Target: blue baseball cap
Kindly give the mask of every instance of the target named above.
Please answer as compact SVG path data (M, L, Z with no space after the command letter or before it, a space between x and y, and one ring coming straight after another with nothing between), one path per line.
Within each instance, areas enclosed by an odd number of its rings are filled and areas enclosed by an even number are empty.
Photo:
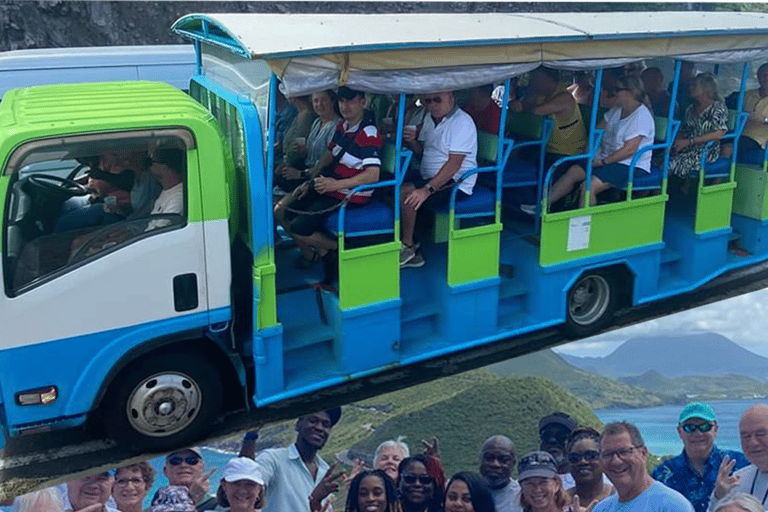
M711 422L716 421L716 416L712 408L707 404L700 402L691 402L684 407L679 416L679 423L681 424L691 418L699 418Z

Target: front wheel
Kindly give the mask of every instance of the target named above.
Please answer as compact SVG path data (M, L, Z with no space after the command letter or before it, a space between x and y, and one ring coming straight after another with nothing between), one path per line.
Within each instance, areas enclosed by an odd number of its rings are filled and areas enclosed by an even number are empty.
M129 443L142 449L157 451L184 447L195 442L211 429L222 408L222 385L218 369L202 355L167 353L143 358L129 365L115 380L104 400L104 412L102 419L106 433L122 445Z
M597 332L609 324L612 318L615 308L617 292L614 279L610 273L605 271L594 271L583 274L572 286L567 295L566 323L564 327L565 334L569 337L576 338L589 336Z

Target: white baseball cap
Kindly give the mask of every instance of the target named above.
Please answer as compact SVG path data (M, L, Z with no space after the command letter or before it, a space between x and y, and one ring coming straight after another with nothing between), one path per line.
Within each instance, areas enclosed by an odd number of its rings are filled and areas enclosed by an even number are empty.
M263 477L259 465L253 460L246 457L237 457L228 462L223 471L223 480L230 482L234 482L240 480L250 480L260 485L264 485Z

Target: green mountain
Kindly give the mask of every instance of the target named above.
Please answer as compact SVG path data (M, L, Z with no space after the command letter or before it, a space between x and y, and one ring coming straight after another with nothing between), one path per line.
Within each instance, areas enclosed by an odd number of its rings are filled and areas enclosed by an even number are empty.
M675 390L677 394L682 395L690 399L705 400L724 399L741 399L764 398L768 393L768 385L747 376L731 374L716 376L690 376L670 378L666 377L656 370L651 370L635 377L623 377L618 379L629 385L646 389L652 392L660 393L671 389Z
M543 350L488 366L488 370L499 376L538 376L548 378L588 404L590 408L595 409L614 407L649 407L677 401L667 394L671 387L652 388L642 388L596 374L573 366L552 350Z

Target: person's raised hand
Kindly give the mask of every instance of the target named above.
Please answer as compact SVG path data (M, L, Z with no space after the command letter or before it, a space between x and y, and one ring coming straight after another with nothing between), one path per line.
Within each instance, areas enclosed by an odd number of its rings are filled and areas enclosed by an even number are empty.
M437 436L433 436L429 439L421 441L423 448L423 454L435 458L440 458L439 442Z
M210 488L210 478L215 472L217 468L213 468L206 473L204 472L189 485L189 493L195 503L199 503L208 492Z
M312 507L319 506L322 501L330 494L339 490L339 480L343 474L343 470L338 470L339 463L335 462L327 471L323 477L310 494L310 503Z
M347 474L343 474L342 479L345 485L349 486L354 478L366 467L363 461L359 459L355 459L355 465L351 471Z
M739 480L738 476L730 474L737 463L735 459L731 460L729 456L725 455L719 467L715 487L715 498L720 499L726 495L738 484Z

